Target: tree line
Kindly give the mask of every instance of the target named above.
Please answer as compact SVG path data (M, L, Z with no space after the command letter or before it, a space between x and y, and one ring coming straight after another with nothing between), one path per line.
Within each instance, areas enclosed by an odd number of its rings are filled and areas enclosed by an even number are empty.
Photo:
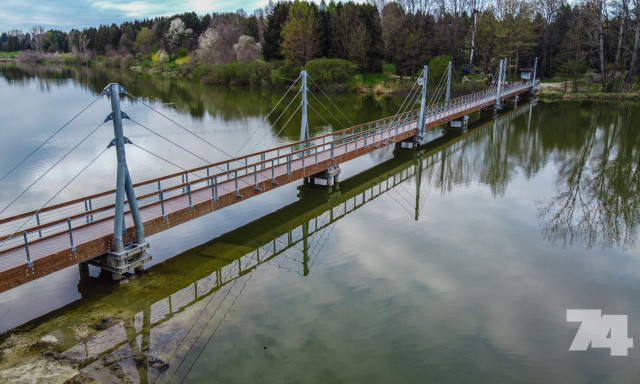
M224 64L232 62L283 61L290 65L302 67L311 60L322 58L349 60L361 73L381 72L383 63L394 64L396 76L413 76L420 72L423 65L436 56L445 55L451 57L456 67L488 72L494 72L500 57L508 58L510 76L517 76L519 69L531 67L535 57L539 58L538 74L545 77L557 76L574 79L574 84L586 73L592 73L604 91L628 90L636 75L640 34L640 0L584 0L570 3L566 0L371 0L363 4L322 0L319 4L303 1L288 1L272 2L249 15L244 11L199 15L189 12L166 17L133 21L69 31L48 30L36 25L25 33L19 30L7 31L0 36L0 45L4 51L31 50L37 52L55 52L75 54L91 58L99 56L131 56L139 63L155 55L166 61L186 57L195 65Z

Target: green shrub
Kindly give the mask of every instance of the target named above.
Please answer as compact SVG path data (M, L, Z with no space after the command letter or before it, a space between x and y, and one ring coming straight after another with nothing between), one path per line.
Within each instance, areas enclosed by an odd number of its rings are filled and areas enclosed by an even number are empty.
M174 59L185 57L189 55L189 51L185 48L179 48L181 49L177 50L173 57L174 57Z
M133 55L129 54L123 58L122 59L120 62L120 66L124 68L129 68L135 65L136 65L136 61Z
M349 61L340 59L328 59L324 58L308 61L305 67L310 77L319 85L340 84L348 83L352 80L354 75L357 71L357 66Z
M276 70L272 70L272 66L270 63L260 62L243 63L239 62L233 62L221 65L215 64L207 66L200 66L196 67L193 73L194 77L199 79L203 84L212 85L231 85L244 86L248 85L255 86L269 86L272 82L272 75L279 72Z
M438 84L443 76L448 70L448 65L451 60L451 56L445 55L439 55L429 61L428 66L428 80L429 84Z
M382 72L386 74L394 74L396 69L396 68L394 64L383 64L382 68Z

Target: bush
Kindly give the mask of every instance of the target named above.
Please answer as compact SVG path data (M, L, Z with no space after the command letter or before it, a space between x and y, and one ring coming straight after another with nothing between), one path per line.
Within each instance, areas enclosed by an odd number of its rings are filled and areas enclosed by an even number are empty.
M185 48L179 48L181 49L177 50L173 57L176 59L185 57L189 55L189 51Z
M206 67L198 66L194 71L193 75L197 78L204 84L212 85L267 86L272 83L272 74L277 71L272 69L272 65L264 62L254 62L248 63L233 62L225 64L214 64Z
M127 54L120 62L120 66L124 68L129 68L135 65L136 65L136 61L132 54Z
M349 61L340 59L328 59L325 58L308 61L305 67L310 77L319 85L340 84L350 83L357 71L357 66Z
M445 55L439 55L429 61L428 66L428 79L429 83L438 84L442 78L444 74L448 71L448 67L449 63L452 59L451 56Z

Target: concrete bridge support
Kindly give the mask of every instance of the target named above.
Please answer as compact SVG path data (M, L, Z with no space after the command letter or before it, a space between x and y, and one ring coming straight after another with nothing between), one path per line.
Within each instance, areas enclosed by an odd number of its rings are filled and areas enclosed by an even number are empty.
M339 176L341 172L341 168L337 165L331 167L326 170L320 172L304 178L304 183L307 185L323 185L327 186L330 192L334 189L339 189Z

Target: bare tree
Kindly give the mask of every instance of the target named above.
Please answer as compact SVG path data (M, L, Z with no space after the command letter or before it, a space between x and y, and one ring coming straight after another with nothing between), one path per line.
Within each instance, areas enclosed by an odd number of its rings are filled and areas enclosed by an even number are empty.
M30 28L30 32L35 45L36 51L42 51L45 43L47 39L47 35L45 33L45 29L41 26L33 26Z
M618 37L618 41L615 59L614 65L612 71L611 76L612 88L615 81L616 74L618 67L619 61L622 47L623 37L628 16L628 4L629 0L621 0L620 5L620 14L621 20Z
M603 92L607 90L607 71L605 59L604 32L604 22L607 15L607 0L584 0L583 6L588 24L587 32L589 39L593 46L597 47L598 58L601 75L601 83Z
M623 87L623 91L626 92L628 89L629 83L632 76L636 69L638 55L638 51L640 44L640 0L632 0L634 8L634 13L636 20L636 27L634 41L633 51L629 70L625 79Z
M555 20L559 11L565 0L536 0L536 10L542 17L545 23L541 31L542 45L541 43L542 56L540 62L540 67L542 75L546 75L549 69L549 63L553 62L552 53L552 35L553 31L551 30L552 24Z

